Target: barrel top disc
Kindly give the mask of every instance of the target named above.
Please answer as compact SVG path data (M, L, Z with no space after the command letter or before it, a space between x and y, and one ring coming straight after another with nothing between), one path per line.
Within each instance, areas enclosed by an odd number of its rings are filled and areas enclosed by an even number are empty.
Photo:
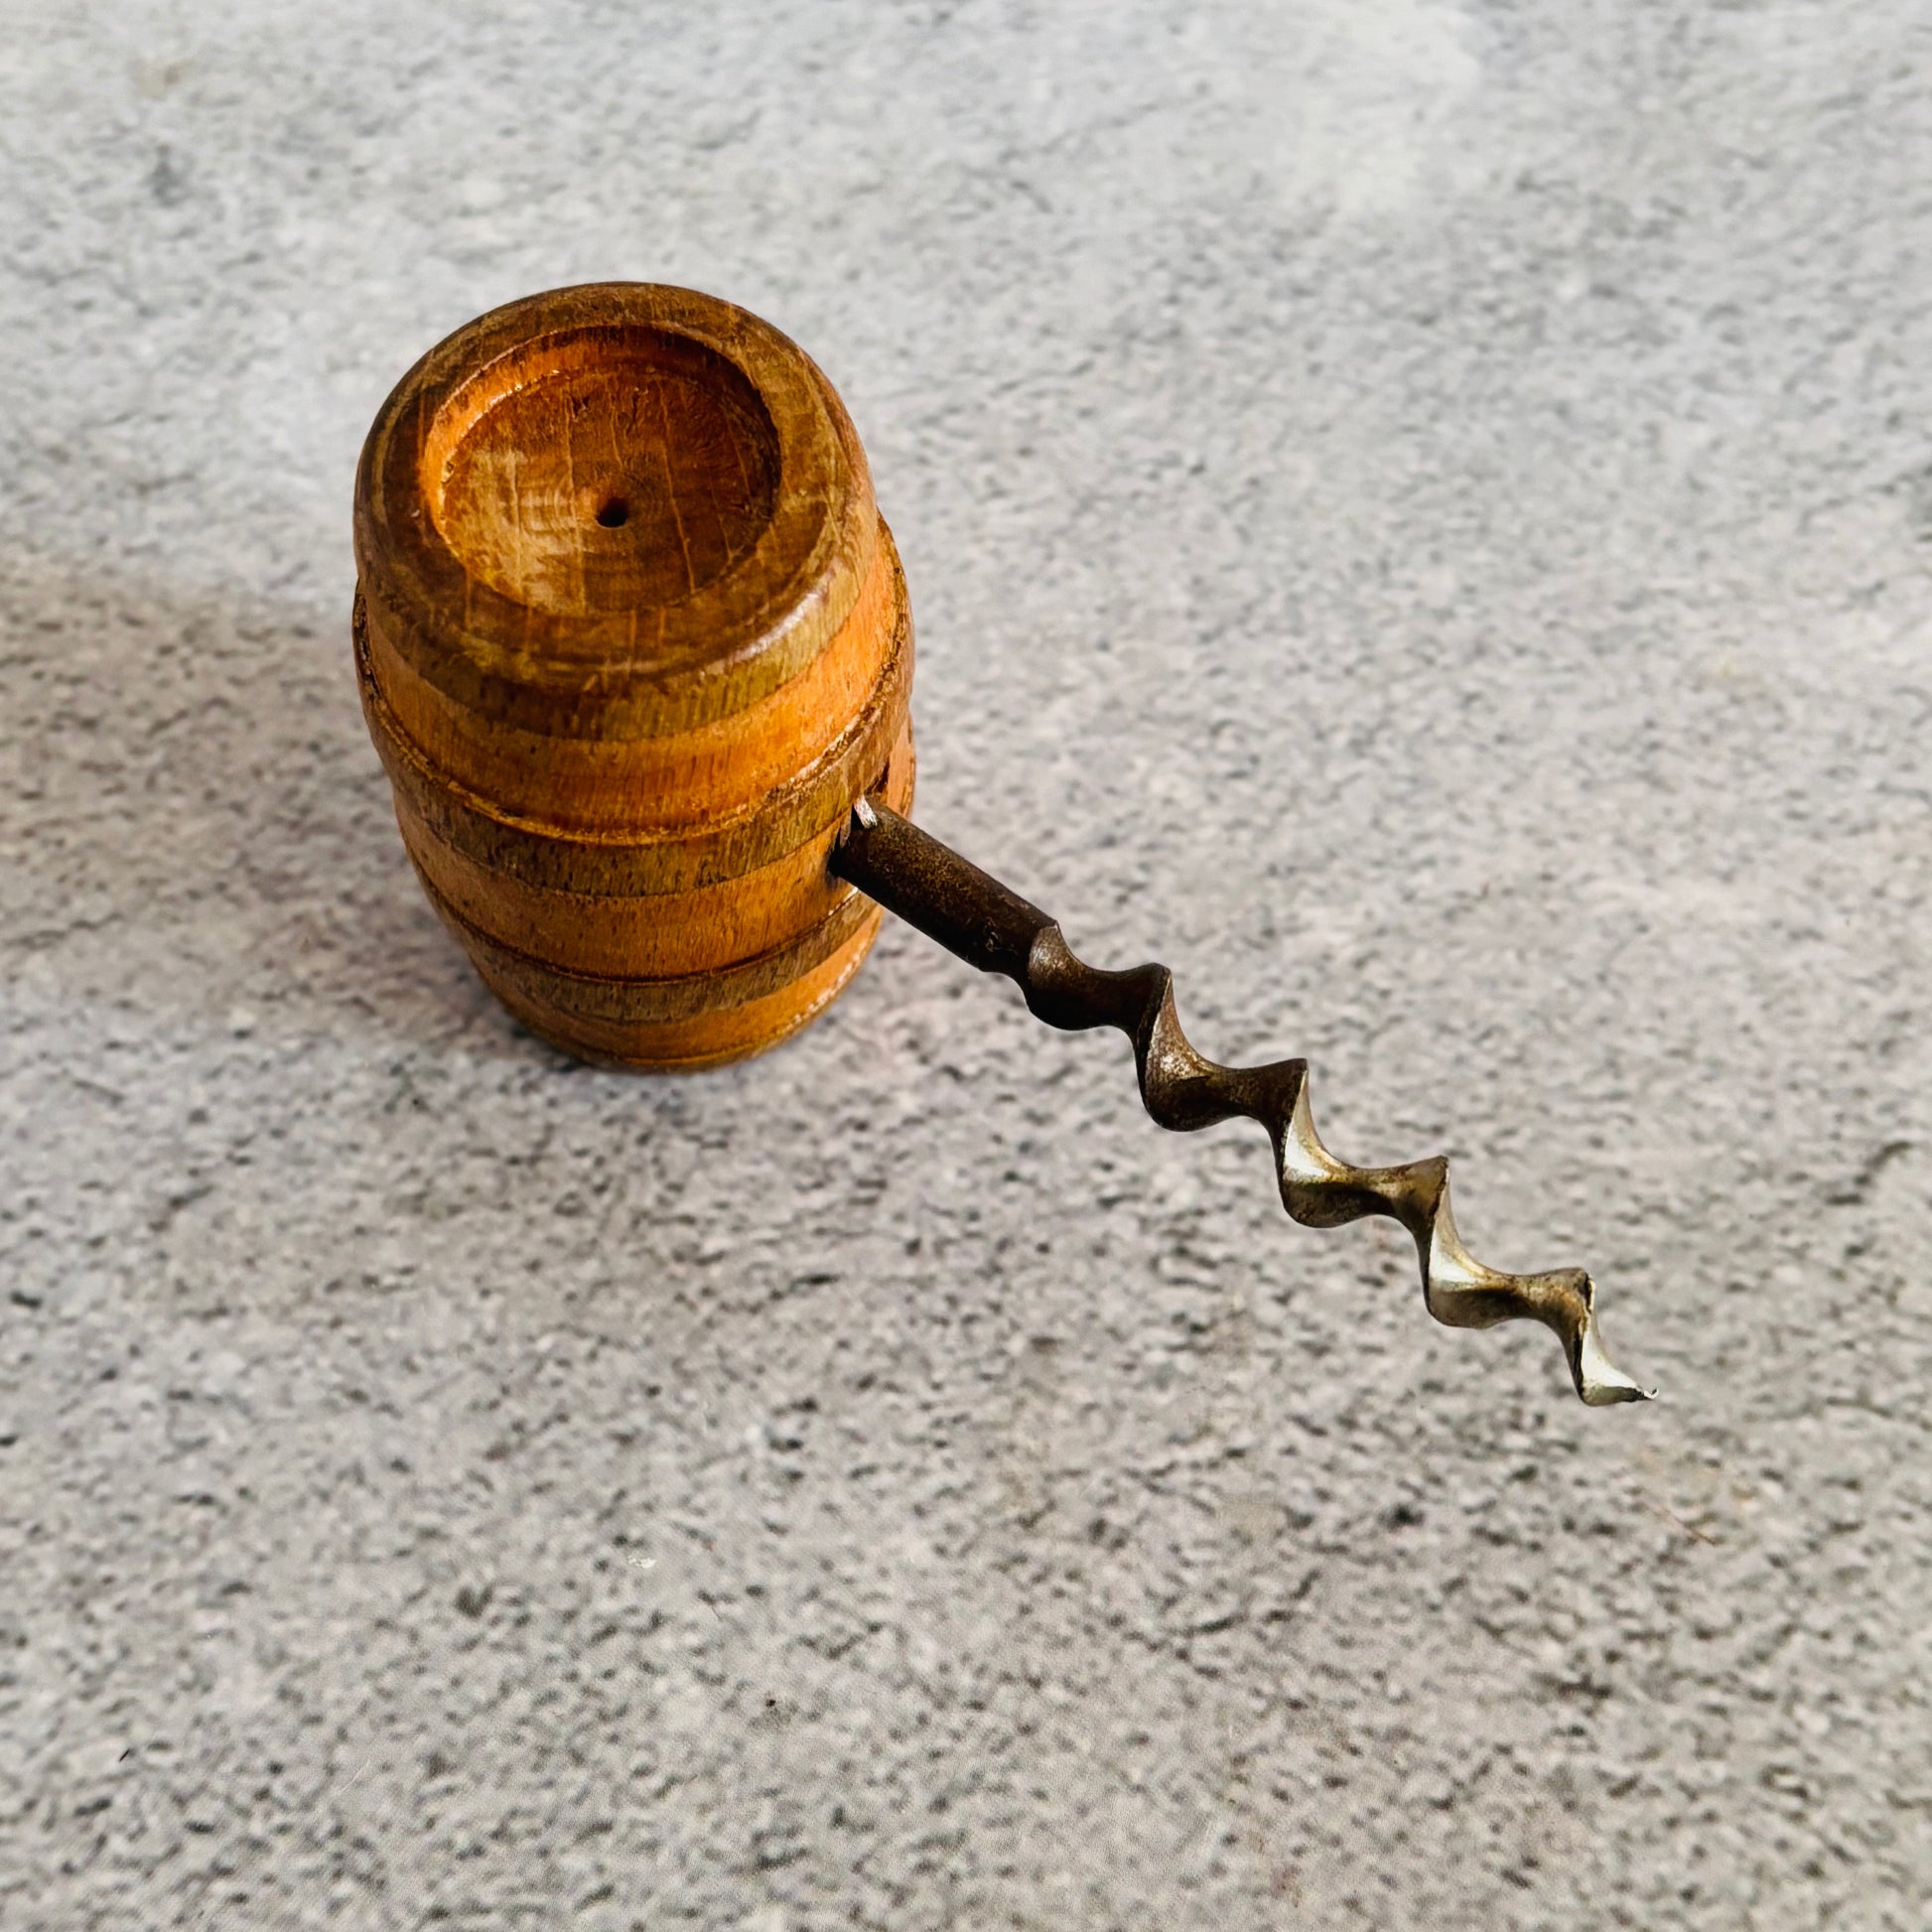
M358 570L373 620L417 671L457 701L527 729L585 737L652 736L744 708L798 672L844 621L871 565L878 521L864 453L835 391L808 356L776 329L732 304L694 292L648 284L594 284L531 297L488 313L446 339L401 379L373 423L358 470L354 520Z

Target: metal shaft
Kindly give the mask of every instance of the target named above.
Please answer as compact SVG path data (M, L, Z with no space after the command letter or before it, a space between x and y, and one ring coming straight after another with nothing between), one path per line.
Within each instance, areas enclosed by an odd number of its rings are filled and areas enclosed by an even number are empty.
M1330 1227L1376 1213L1401 1221L1416 1241L1427 1309L1449 1326L1484 1327L1519 1316L1540 1319L1562 1339L1578 1395L1592 1406L1648 1398L1652 1394L1611 1365L1595 1332L1593 1282L1581 1268L1513 1276L1479 1264L1461 1244L1450 1213L1446 1159L1439 1157L1395 1168L1357 1169L1333 1157L1315 1135L1309 1106L1307 1061L1294 1059L1246 1069L1225 1068L1196 1053L1178 1027L1169 969L1155 963L1116 973L1088 967L1073 954L1053 919L905 819L873 801L861 800L832 859L832 871L968 963L1015 980L1035 1016L1062 1031L1115 1027L1132 1039L1143 1102L1158 1125L1188 1132L1234 1117L1252 1118L1272 1136L1283 1202L1292 1218L1309 1227Z

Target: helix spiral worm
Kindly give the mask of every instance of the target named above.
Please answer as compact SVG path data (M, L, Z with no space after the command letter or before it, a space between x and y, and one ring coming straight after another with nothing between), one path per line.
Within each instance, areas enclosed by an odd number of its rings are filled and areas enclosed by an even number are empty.
M1462 1244L1450 1210L1447 1160L1440 1157L1392 1168L1360 1169L1340 1161L1322 1145L1311 1122L1307 1061L1297 1058L1251 1068L1225 1068L1196 1052L1177 1022L1170 969L1154 963L1119 972L1090 968L1073 953L1052 918L877 801L862 799L831 862L834 872L975 966L1014 979L1035 1016L1060 1031L1115 1028L1131 1038L1144 1105L1159 1126L1191 1132L1237 1116L1258 1122L1272 1137L1283 1204L1297 1223L1325 1229L1377 1213L1399 1221L1416 1241L1427 1310L1439 1321L1457 1327L1486 1327L1521 1316L1541 1320L1562 1340L1577 1393L1590 1406L1649 1399L1653 1395L1611 1364L1596 1333L1593 1280L1581 1268L1513 1276L1478 1263Z

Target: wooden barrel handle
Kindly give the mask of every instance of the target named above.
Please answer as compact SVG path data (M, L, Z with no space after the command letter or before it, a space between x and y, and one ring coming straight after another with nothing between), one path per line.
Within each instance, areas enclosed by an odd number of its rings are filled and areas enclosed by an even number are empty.
M648 1070L695 1069L757 1051L795 1032L847 984L876 936L880 911L827 870L831 843L866 790L910 805L912 630L903 577L850 417L820 369L780 332L725 301L655 285L601 284L538 295L479 318L433 349L397 384L370 429L355 482L356 664L366 719L392 781L403 839L432 902L496 994L532 1029L580 1055Z

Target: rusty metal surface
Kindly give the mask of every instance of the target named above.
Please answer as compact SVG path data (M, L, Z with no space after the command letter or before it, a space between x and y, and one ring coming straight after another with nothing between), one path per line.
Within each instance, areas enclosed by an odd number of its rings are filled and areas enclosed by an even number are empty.
M1115 1027L1132 1040L1143 1103L1159 1126L1192 1132L1238 1116L1256 1121L1272 1136L1282 1200L1291 1218L1308 1227L1335 1227L1372 1214L1397 1219L1416 1241L1426 1308L1446 1325L1481 1328L1519 1317L1539 1319L1562 1340L1577 1394L1592 1407L1647 1399L1654 1395L1614 1366L1600 1344L1591 1276L1577 1267L1516 1276L1486 1267L1464 1248L1451 1213L1446 1157L1378 1169L1353 1168L1323 1147L1311 1121L1307 1060L1297 1058L1249 1068L1226 1068L1202 1056L1188 1043L1176 1017L1171 971L1156 962L1119 972L1092 968L1074 955L1052 917L885 806L862 798L831 861L835 872L968 963L1015 980L1035 1017L1063 1032Z

